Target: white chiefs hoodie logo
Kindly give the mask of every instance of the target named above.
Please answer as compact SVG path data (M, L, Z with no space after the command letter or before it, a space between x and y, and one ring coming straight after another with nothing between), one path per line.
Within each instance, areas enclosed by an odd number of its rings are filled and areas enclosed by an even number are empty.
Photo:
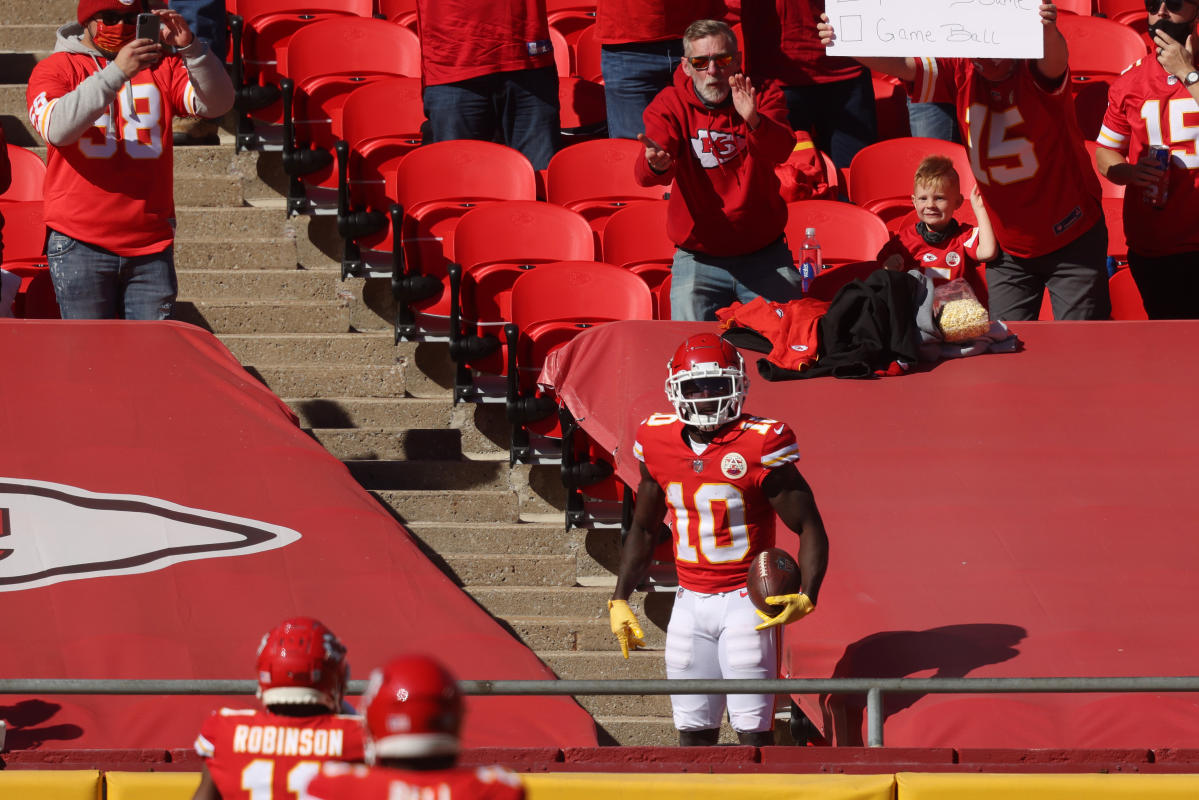
M744 136L711 130L700 129L695 137L691 139L691 145L703 168L712 168L729 161L746 148L746 140Z
M182 561L257 553L291 544L301 538L297 531L257 521L183 506L152 497L96 493L60 484L0 477L0 592L42 587L64 581L154 571Z

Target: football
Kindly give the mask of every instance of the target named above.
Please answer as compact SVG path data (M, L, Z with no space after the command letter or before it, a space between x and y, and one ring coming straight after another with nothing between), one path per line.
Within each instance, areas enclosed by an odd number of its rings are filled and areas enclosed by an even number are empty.
M780 612L783 607L779 605L770 605L765 602L765 597L798 593L801 587L801 575L798 565L792 556L784 550L776 547L767 549L758 553L751 563L747 575L747 590L752 603L757 609L772 616Z

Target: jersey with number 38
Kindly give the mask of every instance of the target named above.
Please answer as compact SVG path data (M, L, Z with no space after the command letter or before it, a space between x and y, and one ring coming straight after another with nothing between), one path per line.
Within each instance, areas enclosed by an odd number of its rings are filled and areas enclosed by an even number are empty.
M523 800L525 793L522 783L516 774L502 767L460 768L416 771L333 763L325 765L307 788L311 800Z
M954 102L973 170L1001 247L1015 256L1030 257L1045 255L1069 244L1102 220L1101 190L1076 121L1068 73L1056 89L1047 91L1033 76L1029 61L1017 61L1012 76L995 83L984 80L977 72L969 58L916 58L917 72L911 97L914 102Z
M74 143L48 147L45 187L45 218L47 226L59 232L124 256L145 255L163 250L173 242L173 200L172 117L196 113L195 95L181 57L167 57L151 68L144 69L119 90L113 102L99 112L92 125ZM109 62L102 57L59 51L40 62L32 72L27 88L29 119L44 140L59 101Z
M361 718L351 715L329 714L307 717L287 717L263 711L222 708L215 712L203 725L195 743L196 752L203 757L212 780L224 800L306 800L304 789L327 760L359 762L363 760L363 742Z
M771 470L799 460L795 435L785 423L746 415L724 426L702 452L697 454L685 439L681 420L674 414L653 414L640 424L633 452L663 489L671 518L679 586L701 593L725 592L744 587L749 563L758 552L775 544L775 512L761 485Z

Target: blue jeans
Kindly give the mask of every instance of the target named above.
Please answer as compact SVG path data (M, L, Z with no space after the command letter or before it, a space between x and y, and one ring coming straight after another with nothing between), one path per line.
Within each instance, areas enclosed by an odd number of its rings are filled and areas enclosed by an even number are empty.
M178 12L184 19L195 36L207 43L214 54L223 61L226 57L227 43L226 8L225 0L170 0L169 7Z
M912 136L934 138L960 143L961 139L954 108L951 103L913 103L908 99L908 117Z
M675 253L671 270L670 302L672 320L707 321L716 319L715 311L736 301L747 303L759 296L773 302L785 302L802 297L800 274L794 267L794 259L784 237L758 251L740 256L718 257L678 248Z
M101 319L162 320L170 318L177 292L177 282L171 245L161 252L142 256L123 257L52 230L47 238L47 258L55 293L63 319Z
M608 132L609 137L635 139L638 134L644 132L643 112L656 95L671 84L673 74L683 54L682 38L673 40L654 42L638 42L614 45L603 45L601 49L601 64L604 83Z
M496 141L518 150L527 157L535 169L544 169L558 148L560 123L557 71L554 65L542 68L495 73L448 84L426 86L423 93L423 103L432 142L460 139Z
M877 141L877 124L872 78L867 70L857 77L831 83L783 87L792 128L808 132L819 150L829 155L838 168L847 168L857 152L864 147Z

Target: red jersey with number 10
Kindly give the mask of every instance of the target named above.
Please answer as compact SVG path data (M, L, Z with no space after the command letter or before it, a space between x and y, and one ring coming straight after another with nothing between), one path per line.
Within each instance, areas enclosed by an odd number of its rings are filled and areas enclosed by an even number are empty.
M677 572L680 586L700 593L721 593L744 587L749 564L758 552L775 544L775 512L761 485L771 470L799 460L796 438L786 423L745 415L721 428L702 453L697 454L684 437L684 425L676 414L654 414L641 423L633 452L664 491L671 514Z
M205 758L208 771L223 800L259 800L263 798L294 798L319 771L322 763L330 760L362 762L363 746L361 718L350 715L331 714L308 717L287 717L262 711L221 708L203 724L195 743L196 752Z
M916 58L917 72L911 97L914 102L953 102L967 145L973 171L989 210L999 243L1006 252L1023 258L1048 254L1076 240L1102 220L1101 190L1075 118L1068 72L1055 90L1046 90L1032 74L1029 61L1017 61L1012 75L1000 82L988 82L978 74L969 58Z
M517 775L502 767L462 768L421 771L331 763L325 765L308 786L306 797L316 800L523 800L525 794L523 786Z

